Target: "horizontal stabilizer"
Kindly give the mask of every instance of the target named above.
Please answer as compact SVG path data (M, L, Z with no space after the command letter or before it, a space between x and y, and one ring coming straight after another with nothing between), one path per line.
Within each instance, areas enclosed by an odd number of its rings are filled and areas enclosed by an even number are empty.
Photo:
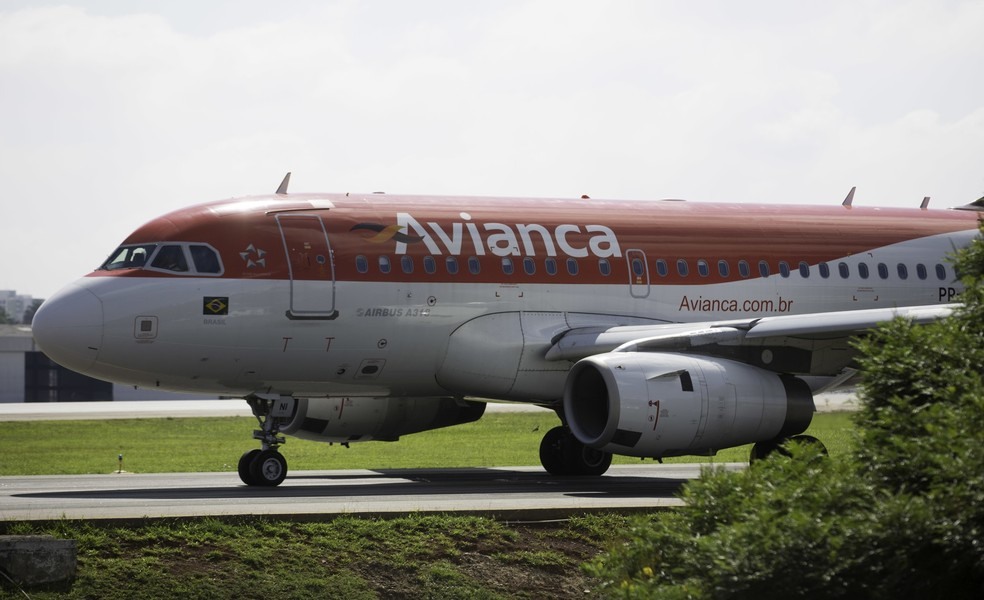
M958 210L965 210L984 211L984 197L982 197L977 200L965 206L957 207Z

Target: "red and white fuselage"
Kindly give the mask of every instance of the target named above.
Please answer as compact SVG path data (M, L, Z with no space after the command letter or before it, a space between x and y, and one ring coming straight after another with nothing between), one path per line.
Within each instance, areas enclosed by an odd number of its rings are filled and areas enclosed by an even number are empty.
M960 287L946 256L978 235L977 211L850 207L713 204L667 201L474 198L331 194L281 194L201 204L163 215L133 232L102 267L62 290L43 305L34 321L37 341L54 360L91 376L147 388L227 395L305 398L308 403L335 399L483 397L561 405L572 364L584 358L610 353L624 343L654 338L656 351L742 363L758 370L827 381L841 375L852 359L846 336L884 318L888 309L934 307L952 302ZM810 329L821 315L857 315L823 334ZM769 323L774 337L754 341L750 332Z

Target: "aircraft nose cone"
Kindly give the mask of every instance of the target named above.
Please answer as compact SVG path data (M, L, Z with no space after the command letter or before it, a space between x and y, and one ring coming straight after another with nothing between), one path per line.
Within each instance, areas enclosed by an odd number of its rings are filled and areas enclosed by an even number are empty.
M88 290L76 284L72 284L58 292L42 304L35 315L32 324L33 335L36 342L48 357L63 366L84 373L95 361L102 343L103 331L103 309L101 300Z

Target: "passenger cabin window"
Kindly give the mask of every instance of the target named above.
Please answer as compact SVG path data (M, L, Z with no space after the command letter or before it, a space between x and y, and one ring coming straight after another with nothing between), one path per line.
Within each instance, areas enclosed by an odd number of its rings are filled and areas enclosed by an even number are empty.
M783 278L788 278L790 275L790 267L786 261L780 261L779 265L780 273Z
M557 266L556 259L552 258L545 259L545 269L548 275L553 276L557 274Z
M906 265L902 263L898 263L897 268L898 275L900 279L905 280L908 278L908 270Z
M149 256L153 253L157 246L156 244L147 244L143 245L122 246L115 250L105 262L100 266L98 270L113 270L135 268L140 268L145 265Z
M718 260L718 271L720 276L724 278L728 277L730 272L728 262L724 260Z
M512 261L513 260L507 257L501 258L502 270L505 275L512 275L514 271L514 266Z
M750 275L750 264L745 260L743 259L738 262L739 273L742 278L748 278Z
M679 259L677 262L677 271L680 277L686 277L689 273L689 269L687 261L683 259Z
M448 274L453 275L457 274L459 269L457 258L453 256L448 256L445 261Z
M942 281L946 279L946 270L943 264L937 264L935 268L936 272L937 278Z
M567 269L569 274L573 276L578 274L578 265L577 261L573 258L567 258Z
M888 266L884 263L878 263L877 268L878 274L881 279L888 279L889 273Z
M845 262L840 262L838 265L839 274L841 278L846 279L850 277L850 272L849 267Z
M707 261L702 259L698 259L697 264L698 272L701 277L709 277L709 267Z
M819 263L818 268L821 278L825 279L829 278L830 274L830 269L828 263Z
M759 272L762 278L766 278L770 276L770 268L767 262L763 260L759 262Z
M188 272L188 263L181 245L165 245L160 248L155 256L151 265L153 268L177 272Z
M391 269L391 262L388 256L381 255L378 260L379 267L380 273L386 274L390 273Z
M920 263L916 265L917 276L921 281L927 279L928 275L927 269L925 265Z
M868 279L869 275L869 269L866 263L862 262L858 264L858 268L859 276L863 279Z
M401 259L401 265L402 271L406 274L411 274L414 269L414 265L413 258L405 254Z
M666 277L668 274L668 265L664 259L658 259L656 262L656 268L657 272L660 277Z
M468 258L468 268L470 273L474 275L478 275L481 269L480 267L480 263L477 257L472 256Z
M631 262L632 271L635 276L641 278L645 272L645 268L642 260L638 258L633 258Z
M369 265L367 257L363 255L358 255L356 258L356 267L358 272L364 274L368 272Z
M611 273L611 265L607 259L599 259L599 269L600 273L604 276L609 276Z
M805 261L801 261L798 266L799 274L800 272L801 277L806 278L810 277L810 270L809 265Z
M437 269L436 262L433 256L428 255L424 257L423 262L424 269L427 274L434 274Z
M527 257L523 259L523 264L524 272L528 275L534 275L536 270L536 266L535 261L532 257Z

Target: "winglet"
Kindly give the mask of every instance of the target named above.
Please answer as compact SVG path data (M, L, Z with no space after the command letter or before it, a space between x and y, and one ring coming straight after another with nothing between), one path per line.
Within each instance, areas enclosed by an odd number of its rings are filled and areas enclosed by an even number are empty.
M925 196L927 197L924 197L919 208L924 210L928 209L929 204L930 200L930 196Z
M851 207L856 189L856 186L853 186L850 191L842 203L842 206Z
M289 183L291 174L292 173L288 172L282 181L277 189L276 194L281 195L287 195L287 190Z

